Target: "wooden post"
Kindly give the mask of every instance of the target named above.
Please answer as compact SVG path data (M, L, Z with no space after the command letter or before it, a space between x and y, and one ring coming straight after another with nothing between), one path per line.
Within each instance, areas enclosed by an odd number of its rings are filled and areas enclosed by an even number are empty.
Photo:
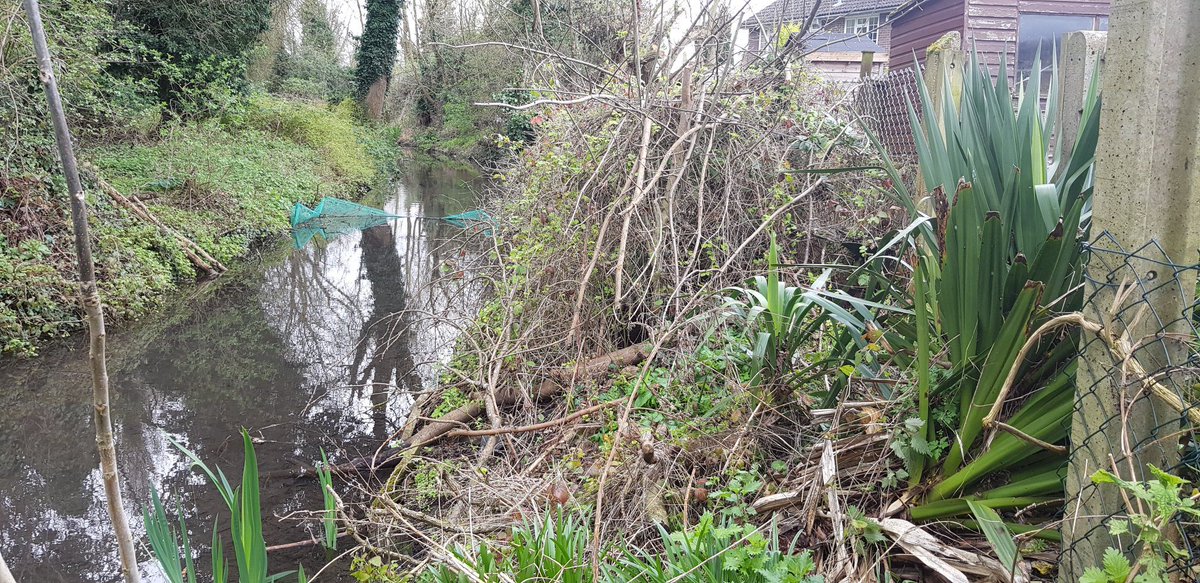
M961 35L957 32L949 32L929 46L922 77L929 96L934 119L922 120L926 128L937 127L944 137L946 132L943 123L944 105L947 85L955 107L958 107L961 97L963 79L964 57L961 47ZM917 199L915 203L920 211L930 216L936 216L936 210L927 190L923 172L917 172L915 190ZM919 103L915 103L914 107L919 107Z
M130 527L124 508L118 473L109 402L109 382L105 358L105 332L103 312L97 288L90 243L85 196L81 185L71 138L56 80L37 0L25 0L25 7L39 68L39 76L46 93L51 119L68 190L80 282L80 298L87 317L90 341L89 352L93 385L93 414L104 489L109 513L115 532L120 558L122 575L126 583L140 583L140 575Z
M925 120L927 124L933 122L940 127L944 109L944 99L947 86L956 108L961 98L965 59L961 47L961 35L957 32L950 32L928 47L923 76L932 103L935 120Z
M1117 247L1132 251L1153 240L1171 261L1193 264L1200 244L1200 78L1194 73L1200 65L1200 3L1193 0L1113 0L1105 67L1101 75L1102 103L1091 235L1107 232ZM1113 487L1094 487L1089 480L1097 470L1119 471L1124 479L1145 480L1147 462L1169 468L1180 453L1166 433L1179 430L1179 414L1142 394L1137 383L1126 383L1101 342L1091 342L1078 362L1076 410L1071 427L1072 452L1066 482L1068 506L1063 526L1064 541L1059 580L1075 582L1086 568L1100 566L1105 548L1118 545L1108 533L1106 519L1127 509ZM1162 320L1186 329L1185 307L1191 303L1196 281L1179 282L1163 265L1135 259L1109 279L1102 251L1095 251L1089 263L1089 301L1084 316L1107 324L1115 289L1126 276L1147 284L1132 299L1148 308L1149 316L1137 324L1131 312L1120 319L1126 324L1135 321L1129 333L1134 340L1147 342L1137 353L1138 362L1153 372L1173 357L1171 345L1156 340Z
M862 55L859 75L860 79L866 79L872 76L874 64L874 59L875 53L872 51L865 51L860 54Z

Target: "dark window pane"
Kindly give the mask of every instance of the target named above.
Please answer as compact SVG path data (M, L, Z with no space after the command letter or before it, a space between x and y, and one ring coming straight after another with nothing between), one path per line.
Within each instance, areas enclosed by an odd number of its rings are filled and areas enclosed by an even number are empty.
M1049 67L1056 45L1060 46L1065 34L1072 31L1093 30L1095 19L1091 16L1069 16L1030 14L1021 14L1019 20L1017 55L1017 70L1019 78L1029 76L1040 45L1041 49L1041 62L1044 67Z

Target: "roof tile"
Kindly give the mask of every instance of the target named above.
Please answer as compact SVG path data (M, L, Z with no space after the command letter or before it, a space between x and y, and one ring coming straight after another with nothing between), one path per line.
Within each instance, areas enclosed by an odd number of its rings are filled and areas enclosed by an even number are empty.
M811 13L814 0L777 0L765 8L745 20L743 24L744 28L762 28L768 25L802 21ZM824 0L818 9L817 17L824 18L863 13L889 13L904 4L907 0Z

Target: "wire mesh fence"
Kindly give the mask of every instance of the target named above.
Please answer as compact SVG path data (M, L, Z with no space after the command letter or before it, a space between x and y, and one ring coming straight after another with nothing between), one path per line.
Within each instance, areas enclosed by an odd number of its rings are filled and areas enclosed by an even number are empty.
M854 93L850 102L853 111L880 140L890 156L899 163L915 162L916 154L909 114L908 103L919 104L917 70L910 68L892 71L884 75L856 81L850 89Z
M1149 464L1200 485L1200 410L1195 409L1200 378L1200 353L1198 349L1200 305L1196 300L1198 264L1177 262L1155 241L1129 250L1106 232L1088 246L1089 259L1084 274L1088 296L1084 317L1103 326L1101 333L1082 335L1076 382L1075 409L1070 433L1072 448L1067 478L1068 501L1062 529L1066 537L1060 564L1064 580L1077 581L1085 568L1102 566L1104 549L1111 547L1131 553L1139 543L1135 535L1109 533L1114 520L1127 520L1132 514L1151 515L1154 504L1120 492L1116 485L1092 483L1092 475L1104 469L1125 480L1145 483L1155 479ZM1162 534L1182 552L1170 561L1170 570L1178 580L1200 581L1200 519L1180 512ZM1192 484L1183 489L1183 497L1193 496Z

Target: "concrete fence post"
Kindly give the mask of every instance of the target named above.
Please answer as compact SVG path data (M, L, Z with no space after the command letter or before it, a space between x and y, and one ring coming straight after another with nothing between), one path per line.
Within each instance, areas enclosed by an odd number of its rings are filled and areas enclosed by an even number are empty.
M1107 32L1079 31L1068 33L1063 43L1059 69L1061 78L1058 106L1061 122L1058 138L1063 140L1061 159L1069 159L1075 143L1081 121L1084 104L1098 66L1102 71L1106 52L1107 40Z
M957 32L949 32L928 47L922 77L929 96L934 119L923 119L926 128L937 127L944 137L945 129L942 123L944 119L945 90L948 84L955 108L959 105L961 97L965 59L961 46L961 35ZM922 212L931 216L935 215L932 200L928 195L923 172L918 172L916 178L917 207ZM919 110L920 102L912 104ZM946 185L952 189L953 185Z
M945 88L948 82L951 95L957 108L961 97L965 59L961 46L961 35L957 32L950 32L928 47L923 73L923 78L929 93L935 120L925 120L926 124L935 123L940 127L944 109Z
M1101 74L1102 103L1091 236L1106 232L1111 243L1128 251L1152 241L1174 262L1193 264L1200 244L1200 74L1200 3L1195 0L1113 0L1105 66ZM1122 380L1102 342L1090 342L1078 362L1076 409L1070 433L1072 449L1066 481L1067 499L1060 581L1075 583L1087 567L1101 566L1104 549L1118 544L1108 534L1106 520L1127 510L1113 487L1092 487L1090 476L1101 469L1118 472L1126 479L1146 480L1146 462L1169 468L1179 456L1177 441L1164 434L1179 430L1178 414ZM1129 260L1113 278L1097 268L1098 248L1089 263L1088 303L1084 311L1089 320L1105 322L1121 280L1130 275L1146 285L1132 300L1144 305L1151 315L1129 330L1130 337L1148 342L1136 358L1150 372L1173 360L1170 344L1157 340L1163 321L1185 329L1196 282L1179 281L1160 264L1138 259Z

